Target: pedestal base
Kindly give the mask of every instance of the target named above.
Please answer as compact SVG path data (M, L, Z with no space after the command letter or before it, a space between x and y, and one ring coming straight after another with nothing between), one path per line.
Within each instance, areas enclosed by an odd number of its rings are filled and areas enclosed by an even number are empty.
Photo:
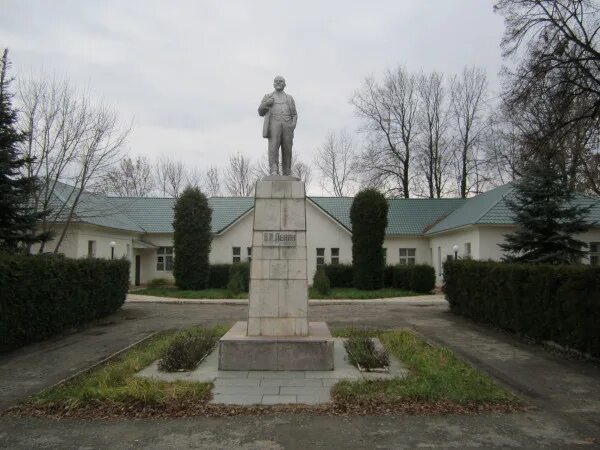
M259 370L315 371L334 370L334 341L325 322L309 322L309 336L247 336L247 322L239 321L219 340L219 370Z

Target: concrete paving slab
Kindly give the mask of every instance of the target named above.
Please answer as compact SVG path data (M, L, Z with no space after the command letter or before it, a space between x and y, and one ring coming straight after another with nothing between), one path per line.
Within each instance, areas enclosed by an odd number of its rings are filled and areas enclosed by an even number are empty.
M261 404L263 396L260 394L216 394L210 402L213 403L228 405L252 405Z
M294 395L264 395L262 398L262 404L265 405L291 404L297 403L297 397Z
M371 379L387 379L406 376L407 372L402 363L395 358L391 357L390 373L362 373L347 361L343 338L334 338L334 360L336 364L333 371L223 371L217 370L218 361L217 350L213 351L194 371L188 372L167 373L159 371L156 361L150 367L141 371L138 375L148 377L154 377L168 381L183 379L189 381L210 382L214 383L212 403L220 404L222 398L226 404L235 404L235 398L231 397L238 395L242 404L258 395L278 396L268 398L268 404L284 404L289 403L289 395L300 396L307 399L309 404L326 403L330 401L330 388L337 382L344 379L352 380Z

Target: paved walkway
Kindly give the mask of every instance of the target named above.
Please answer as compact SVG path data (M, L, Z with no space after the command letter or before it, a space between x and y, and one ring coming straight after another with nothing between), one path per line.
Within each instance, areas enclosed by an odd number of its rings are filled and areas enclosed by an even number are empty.
M368 304L310 306L311 320L325 320L331 327L354 326L385 328L412 327L428 339L447 346L521 396L531 408L527 412L503 415L487 414L472 416L327 417L290 415L258 417L198 418L174 420L119 420L97 421L64 420L58 421L21 418L0 418L0 448L273 448L414 448L419 446L445 448L513 448L598 448L600 444L600 367L595 364L569 359L515 339L511 336L474 325L449 313L445 305ZM120 312L82 332L27 347L0 358L0 407L8 406L128 345L143 336L166 328L234 322L244 318L247 308L242 305L127 303Z
M407 376L407 370L395 357L391 356L389 373L362 373L346 360L346 351L341 338L336 338L334 344L334 371L226 371L218 370L218 352L216 348L194 371L169 373L159 371L157 361L140 372L139 376L159 379L170 382L176 380L214 383L212 404L251 405L301 404L316 405L330 402L330 388L341 380L380 379L389 379Z
M313 299L309 300L309 305L313 306L334 305L360 305L364 304L377 305L390 305L394 304L415 305L427 306L448 304L443 294L435 294L433 295L426 295L370 299ZM131 303L171 303L194 304L209 304L232 305L248 305L248 299L189 299L170 297L161 297L128 293L126 302Z

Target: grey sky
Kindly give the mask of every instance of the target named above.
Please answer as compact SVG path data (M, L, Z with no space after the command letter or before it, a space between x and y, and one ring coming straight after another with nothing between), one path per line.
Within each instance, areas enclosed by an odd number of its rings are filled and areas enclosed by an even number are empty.
M301 160L310 163L328 131L345 127L352 131L358 126L348 99L367 75L380 76L384 70L402 64L411 70L438 70L448 74L459 72L466 65L478 65L487 71L492 90L498 90L497 74L501 65L499 43L503 30L503 19L492 12L492 0L293 1L120 1L48 1L0 0L0 46L9 48L15 76L41 72L63 74L115 107L124 123L133 119L133 131L127 143L131 154L143 154L153 158L165 153L203 168L211 164L224 166L230 154L239 150L255 159L266 153L266 142L261 136L261 119L257 114L258 103L264 94L271 91L274 74L286 76L287 91L295 97L299 115L294 148Z

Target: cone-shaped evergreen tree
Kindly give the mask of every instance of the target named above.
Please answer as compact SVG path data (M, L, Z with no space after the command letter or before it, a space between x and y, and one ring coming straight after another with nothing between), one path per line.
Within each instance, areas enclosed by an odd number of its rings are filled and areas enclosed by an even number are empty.
M357 193L351 206L350 215L352 226L352 249L354 280L354 287L360 289L379 289L383 287L384 262L382 245L385 237L385 231L387 224L388 205L384 196L378 191L374 189L366 189Z
M204 289L208 288L209 272L209 255L211 247L211 223L212 211L204 194L197 188L187 187L176 202L174 209L174 264L173 273L177 287L184 289Z
M12 95L9 90L11 79L8 75L9 62L8 57L8 51L4 50L0 64L0 250L14 252L25 249L27 244L48 239L49 234L35 234L37 221L42 218L44 213L36 213L31 206L30 200L36 187L36 178L22 176L20 170L27 162L27 158L23 157L18 147L21 142L25 139L25 135L17 130L17 113L12 106Z
M506 201L513 213L514 218L519 227L514 233L505 235L506 243L499 245L505 252L504 260L510 262L546 263L551 264L567 264L578 262L586 253L583 249L588 245L574 238L574 235L585 231L590 227L586 220L589 208L574 204L574 195L567 187L555 158L550 153L542 153L530 160L521 179L515 183L514 197Z

